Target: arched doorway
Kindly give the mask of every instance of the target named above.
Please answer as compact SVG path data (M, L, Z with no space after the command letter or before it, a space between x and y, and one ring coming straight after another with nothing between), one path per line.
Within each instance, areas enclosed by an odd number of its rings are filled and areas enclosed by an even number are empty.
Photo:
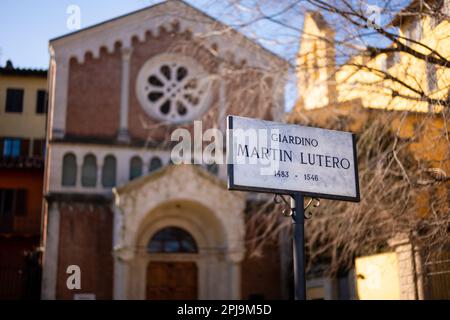
M148 263L146 274L146 298L152 300L193 300L198 298L198 269L195 261L189 261L189 257L194 260L198 252L197 244L193 237L184 229L177 227L165 227L152 236L147 246L148 253L161 259L156 258ZM178 258L182 256L184 261L179 261L179 259L175 261L170 261L170 256Z

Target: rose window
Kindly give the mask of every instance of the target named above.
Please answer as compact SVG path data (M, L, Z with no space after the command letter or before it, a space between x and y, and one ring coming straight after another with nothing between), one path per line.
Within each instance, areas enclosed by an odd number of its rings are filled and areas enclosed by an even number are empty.
M138 75L137 88L137 95L142 106L149 115L159 120L177 123L188 121L196 118L202 114L207 108L209 103L209 84L207 72L192 59L182 56L170 54L165 54L151 59L143 66Z

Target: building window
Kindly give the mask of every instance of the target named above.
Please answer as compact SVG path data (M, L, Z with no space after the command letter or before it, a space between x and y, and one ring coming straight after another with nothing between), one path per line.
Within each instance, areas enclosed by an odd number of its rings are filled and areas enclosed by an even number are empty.
M382 62L382 71L386 72L391 68L397 63L399 62L399 53L400 52L396 51L395 52L387 54L384 60L384 62Z
M437 89L437 84L436 65L432 63L427 62L426 65L427 84L429 92L432 92Z
M0 232L10 232L14 231L14 216L25 216L27 213L27 189L0 189Z
M6 112L10 112L21 113L23 110L23 102L24 90L22 89L7 89L6 100L6 106L5 110Z
M27 189L0 189L0 232L10 232L14 231L14 216L26 216L27 204Z
M103 166L102 171L102 185L105 187L114 187L116 184L116 159L113 155L109 155L105 157Z
M180 228L176 227L167 227L157 232L151 239L148 245L148 252L153 253L197 253L198 249L197 245L193 237L186 231Z
M45 155L45 147L46 149L45 139L37 139L33 140L33 156L43 158Z
M96 158L94 155L90 154L84 157L84 159L82 169L82 178L81 183L83 187L95 187L97 183L97 167Z
M412 41L419 41L422 37L423 28L422 27L422 22L419 18L419 20L411 22L406 28L405 32L404 33L406 44L406 45L410 46L412 45Z
M153 157L150 162L149 167L149 172L153 172L157 170L162 167L162 160L158 157Z
M189 121L198 117L207 110L210 101L211 81L207 72L194 60L188 57L176 54L163 54L155 57L146 62L139 72L136 84L136 92L140 103L144 110L152 117L158 120L174 123L180 123Z
M12 189L0 189L0 216L2 220L12 216L13 212L14 202L13 204L14 196L14 190Z
M0 217L7 217L11 215L22 216L26 215L27 189L0 189Z
M64 155L63 160L62 182L63 187L64 186L76 186L77 170L76 157L74 154L70 153Z
M44 90L38 90L37 93L36 112L38 114L43 114L47 112L47 92Z
M142 175L142 171L143 163L140 157L136 156L130 160L130 166L129 179L132 180L141 176Z
M5 138L3 142L3 157L5 157L16 158L20 156L21 152L21 139L9 138Z

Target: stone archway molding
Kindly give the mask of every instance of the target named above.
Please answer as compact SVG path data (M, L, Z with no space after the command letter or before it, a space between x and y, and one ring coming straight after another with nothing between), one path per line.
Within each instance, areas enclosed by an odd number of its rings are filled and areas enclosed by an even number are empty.
M193 235L201 248L198 256L195 260L199 267L199 299L240 299L240 264L245 254L245 225L243 213L245 208L245 194L227 191L225 183L201 168L190 165L171 165L146 176L132 181L124 186L114 189L115 198L114 213L114 295L114 299L145 299L145 280L144 267L153 257L145 252L145 246L151 235L161 228L167 226L178 226L184 228ZM214 290L211 283L223 283L225 287L220 290ZM181 258L173 256L174 260Z

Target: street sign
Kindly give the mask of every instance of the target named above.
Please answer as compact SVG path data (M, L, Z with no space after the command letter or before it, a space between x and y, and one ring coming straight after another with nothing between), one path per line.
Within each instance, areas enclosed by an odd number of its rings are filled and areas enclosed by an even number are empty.
M300 193L305 196L358 202L360 198L355 140L353 133L296 125L279 123L235 116L228 116L227 144L228 186L230 190L265 192L284 194Z
M355 135L350 133L296 125L285 124L234 116L227 116L227 149L228 189L237 190L286 194L291 196L291 213L293 225L293 247L295 299L306 300L305 256L304 251L304 196L360 202Z

